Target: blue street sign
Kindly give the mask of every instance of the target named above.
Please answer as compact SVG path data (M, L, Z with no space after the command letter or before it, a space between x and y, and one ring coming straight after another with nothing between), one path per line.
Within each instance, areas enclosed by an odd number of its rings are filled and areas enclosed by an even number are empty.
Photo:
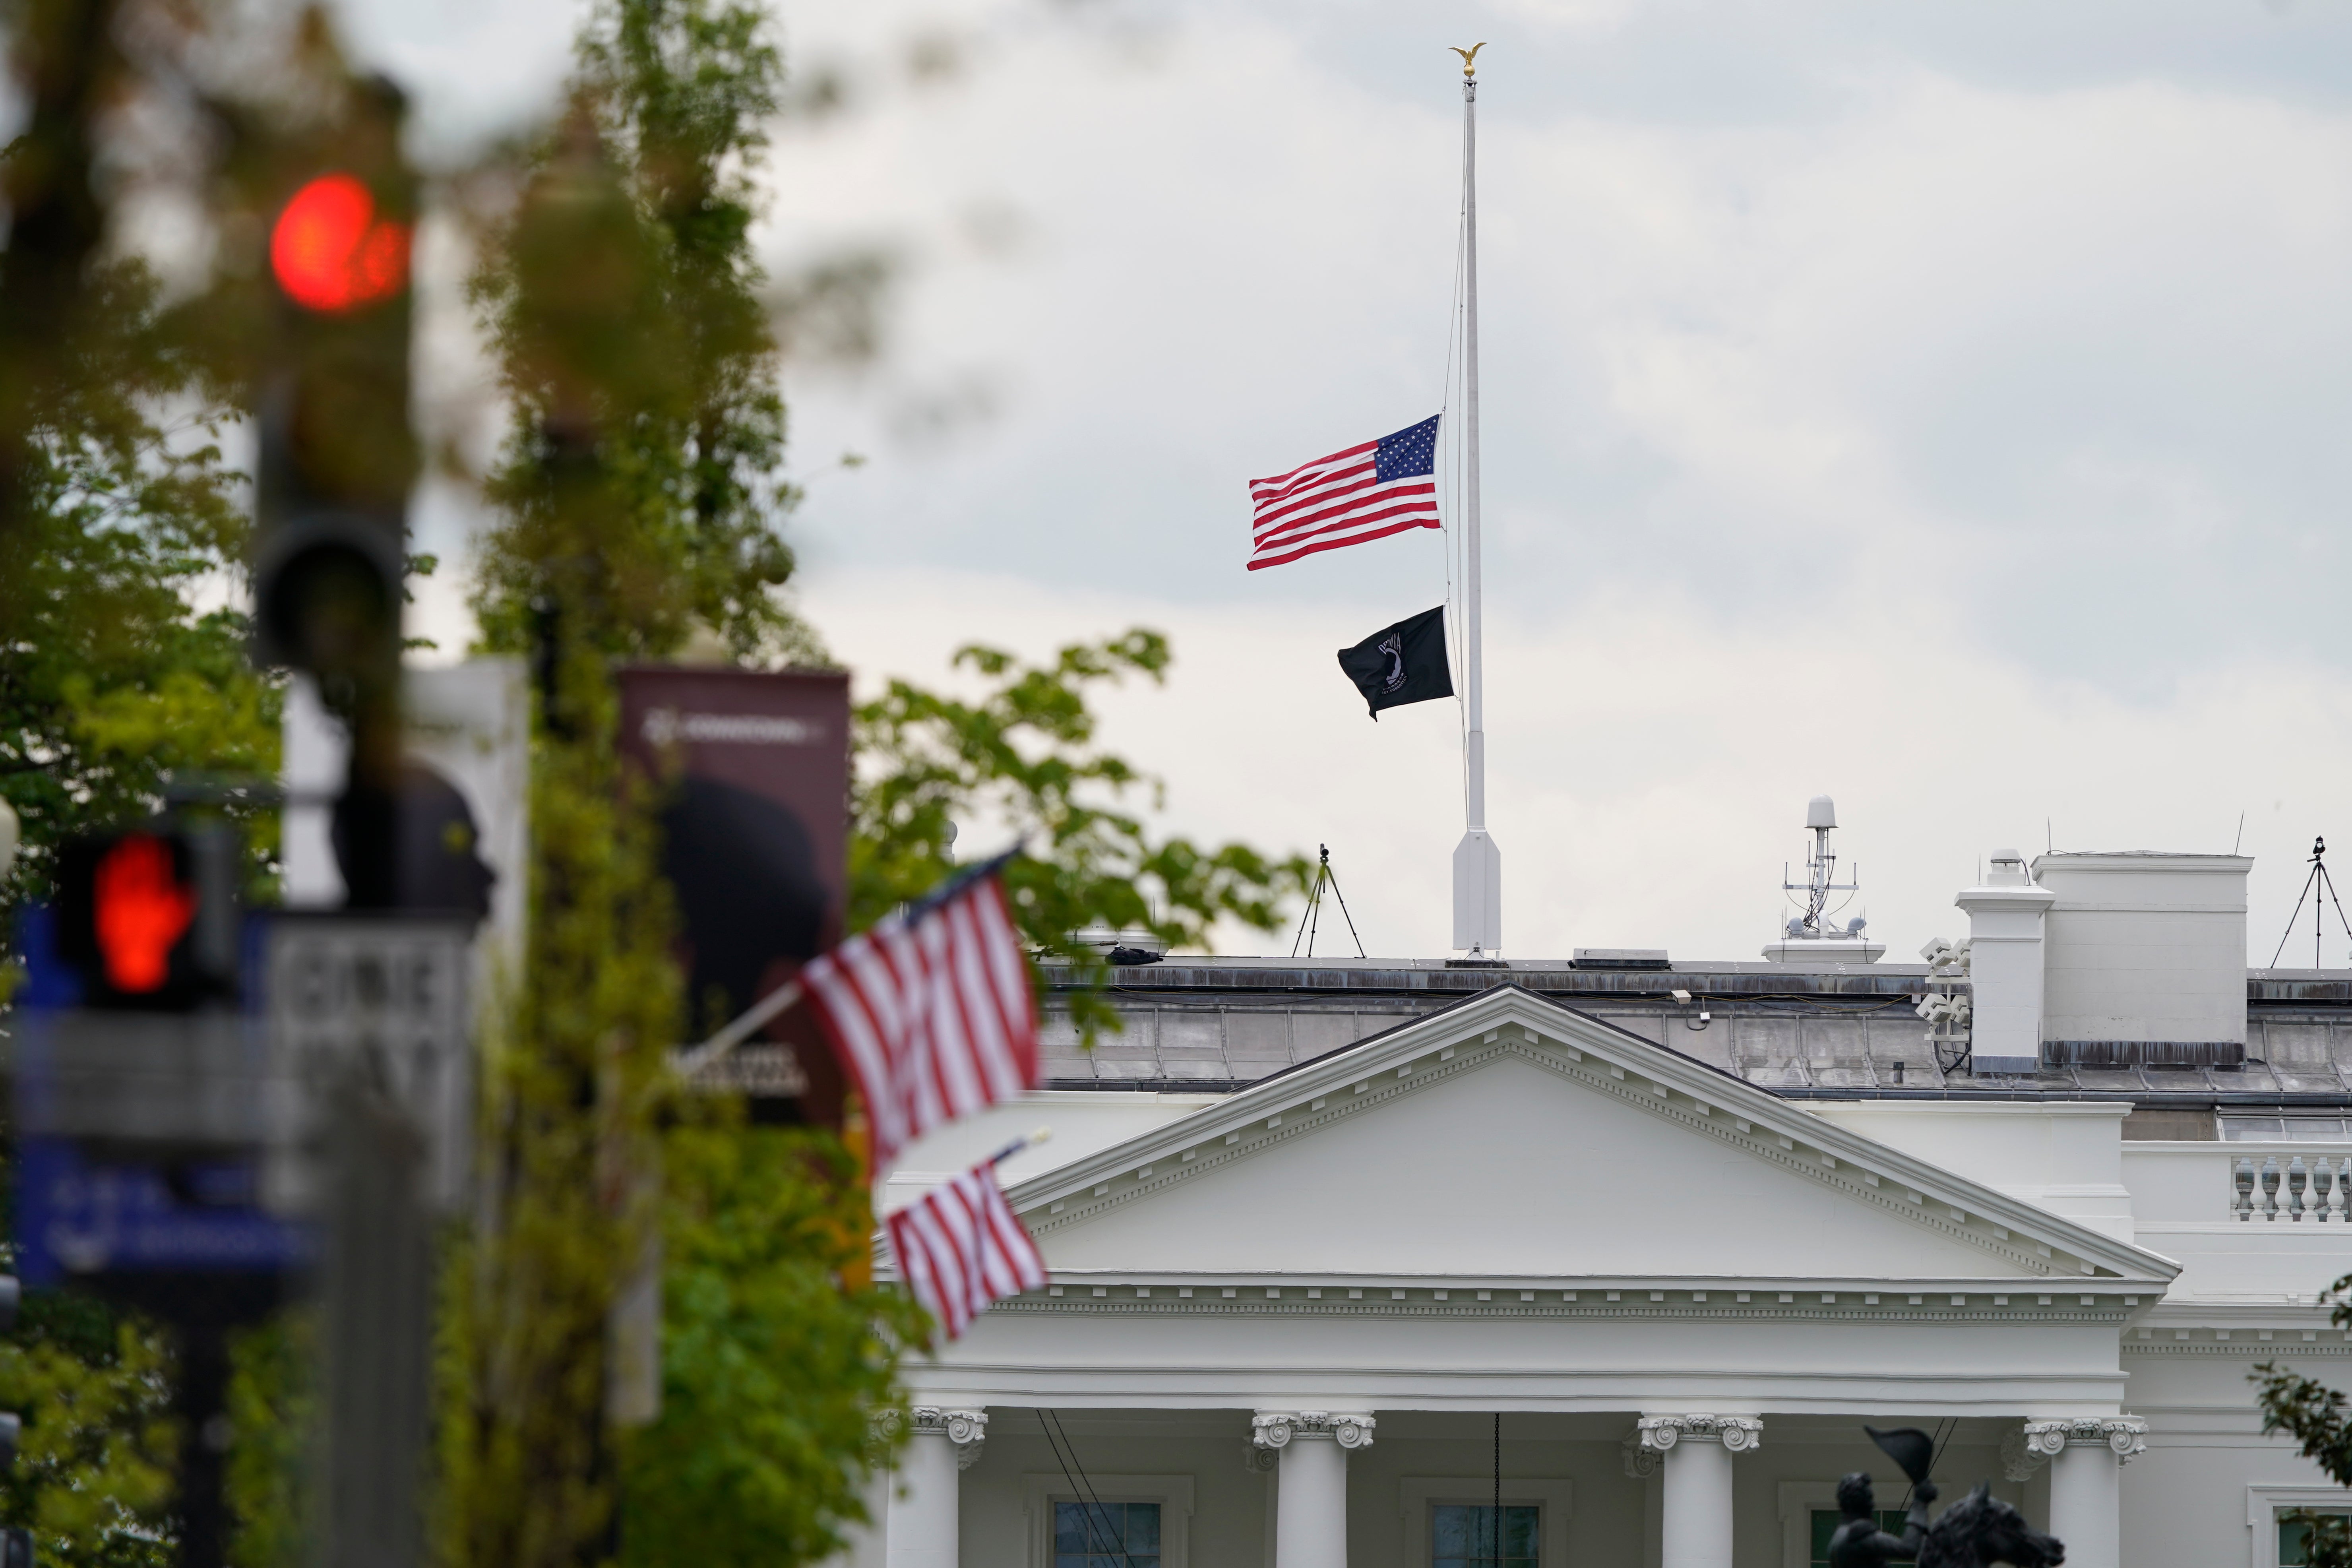
M313 1255L310 1230L268 1214L256 1206L254 1162L220 1159L152 1165L93 1162L68 1139L29 1137L21 1143L16 1188L17 1273L28 1286L51 1286L95 1275L128 1272L276 1272L305 1266Z
M200 1154L168 1138L152 1161L121 1160L112 1151L142 1142L140 1119L181 1131L258 1123L247 1104L257 1094L258 1012L216 1011L184 1016L89 1013L72 969L58 959L51 910L36 907L20 911L17 947L26 963L9 1047L20 1135L14 1198L18 1276L29 1286L47 1286L116 1273L263 1273L303 1267L314 1254L312 1233L261 1209L257 1191L258 1152L227 1146ZM255 1065L222 1082L210 1082L215 1066L244 1067L248 1057ZM257 969L258 923L246 943ZM137 1111L139 1118L115 1119L116 1108Z

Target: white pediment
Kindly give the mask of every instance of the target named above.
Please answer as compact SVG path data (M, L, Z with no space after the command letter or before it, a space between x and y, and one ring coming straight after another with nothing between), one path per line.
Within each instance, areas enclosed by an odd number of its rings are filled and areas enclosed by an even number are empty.
M2046 1289L2096 1279L2161 1283L2178 1270L2170 1262L1806 1113L1738 1079L1517 987L1496 991L1294 1069L1168 1125L1020 1184L1009 1194L1058 1275L1099 1273L1539 1280L2011 1281Z

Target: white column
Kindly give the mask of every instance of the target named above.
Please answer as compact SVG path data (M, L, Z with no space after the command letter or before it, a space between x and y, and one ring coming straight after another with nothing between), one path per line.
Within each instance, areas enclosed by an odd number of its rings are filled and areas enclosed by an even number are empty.
M1664 1467L1660 1568L1729 1568L1732 1563L1734 1505L1732 1458L1755 1447L1760 1439L1760 1419L1695 1412L1689 1415L1643 1415L1636 1422L1639 1446L1662 1457Z
M1347 1455L1372 1444L1375 1420L1369 1413L1258 1412L1253 1418L1253 1444L1278 1454L1275 1568L1347 1568Z
M959 1560L960 1472L978 1460L985 1439L986 1414L977 1410L917 1405L908 1412L910 1435L898 1458L887 1515L886 1561L888 1568L956 1568Z
M2026 1453L2051 1460L2049 1533L2063 1543L2068 1568L2120 1568L2119 1467L2146 1448L2147 1422L2132 1415L2027 1421L2023 1426Z

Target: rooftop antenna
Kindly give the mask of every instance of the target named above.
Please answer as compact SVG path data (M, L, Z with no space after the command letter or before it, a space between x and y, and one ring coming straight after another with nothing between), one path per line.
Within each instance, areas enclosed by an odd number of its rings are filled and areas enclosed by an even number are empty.
M1829 833L1837 826L1832 796L1817 795L1809 802L1807 826L1816 837L1809 857L1807 883L1789 882L1784 863L1784 893L1805 893L1805 912L1800 921L1791 922L1789 935L1812 938L1825 935L1822 921L1831 893L1858 891L1858 865L1852 869L1849 882L1838 885L1833 879L1836 857L1829 849Z
M2336 908L2348 940L2352 940L2352 921L2347 921L2324 862L2326 848L2324 837L2315 837L2313 851L2307 861L2311 868L2271 965L2274 968L2293 931L2305 899L2312 902L2314 910L2314 970L2322 967L2320 960L2323 911L2316 894L2324 891L2328 903Z
M1326 886L1338 901L1360 958L1367 957L1330 867L1328 846L1318 845L1320 859L1306 908L1303 911L1299 933L1295 936L1292 958L1297 957L1300 939L1305 941L1308 959L1314 957L1314 942L1319 924L1319 914Z

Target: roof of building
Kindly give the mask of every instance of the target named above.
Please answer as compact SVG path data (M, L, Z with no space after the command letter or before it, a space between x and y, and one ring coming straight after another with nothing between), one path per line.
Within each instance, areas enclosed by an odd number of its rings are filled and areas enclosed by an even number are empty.
M2127 1100L2150 1110L2255 1107L2352 1108L2352 970L2256 969L2247 972L2247 1059L2242 1067L2046 1067L2029 1078L1943 1070L1913 1005L1927 987L1924 964L1671 963L1629 967L1623 958L1475 964L1433 960L1215 958L1181 956L1153 964L1119 967L1109 996L1125 1027L1085 1046L1055 996L1074 987L1069 972L1049 968L1044 1075L1048 1087L1231 1092L1474 995L1513 984L1587 1013L1770 1091L1792 1098L2090 1098Z

